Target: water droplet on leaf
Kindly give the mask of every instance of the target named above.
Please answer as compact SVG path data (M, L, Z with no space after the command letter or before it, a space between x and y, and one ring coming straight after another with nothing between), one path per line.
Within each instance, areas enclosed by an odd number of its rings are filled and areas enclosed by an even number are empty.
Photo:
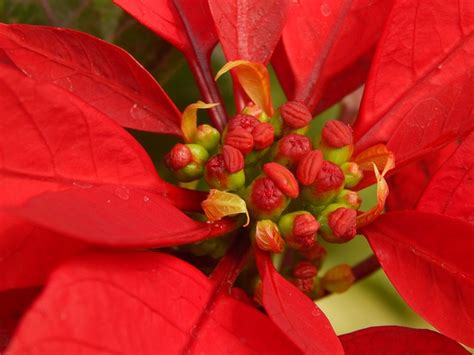
M322 3L320 7L321 13L323 16L328 17L331 13L331 8L329 4L325 2L323 3Z
M121 199L124 200L128 200L129 198L129 189L123 186L122 186L115 189L115 195Z

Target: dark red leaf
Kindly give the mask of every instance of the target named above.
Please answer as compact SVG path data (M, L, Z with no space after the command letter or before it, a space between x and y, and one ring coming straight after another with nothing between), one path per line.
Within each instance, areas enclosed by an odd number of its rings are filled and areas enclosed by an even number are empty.
M227 60L236 60L241 59L255 62L264 63L268 62L279 39L283 28L285 24L290 3L290 0L260 0L256 1L238 0L229 1L209 0L209 4L216 26L217 32Z
M17 289L8 291L0 292L0 352L3 353L10 340L10 339L14 332L21 317L38 294L40 290L36 288L28 288L26 289Z
M461 144L456 151L432 178L418 204L417 209L421 211L431 212L443 214L454 217L461 218L470 223L474 223L474 203L473 199L474 185L474 131Z
M179 112L167 95L149 73L127 53L120 48L81 32L58 28L22 25L8 25L0 24L0 53L8 58L11 63L27 76L38 82L46 82L64 89L81 101L83 106L94 108L123 126L146 131L171 134L181 136L180 123L181 117Z
M288 281L283 278L274 268L269 254L256 248L256 257L258 269L262 280L262 302L269 316L278 327L306 354L344 354L342 347L328 320L312 300L311 300Z
M447 354L454 355L458 355L469 354L469 352L460 345L452 340L436 332L423 329L416 329L394 326L382 326L363 329L358 331L340 336L346 355L377 355L381 354L388 355L420 354L443 355Z
M288 97L306 103L314 113L320 112L337 102L364 82L368 71L373 51L381 30L392 4L392 0L379 0L375 1L367 0L301 0L292 4L288 21L282 34L282 38L275 51L272 61L281 83Z
M113 185L104 185L99 187L79 188L63 191L46 193L33 197L21 206L10 211L15 214L39 225L90 243L115 247L159 247L179 245L194 242L226 233L240 226L231 220L212 223L197 222L189 218L160 195L151 193L145 190L123 186Z
M415 209L416 206L426 187L430 182L433 176L444 162L454 153L459 144L455 141L438 151L433 152L424 157L403 167L392 176L387 179L389 187L390 193L387 199L386 205L386 209L391 211L394 210Z
M183 1L179 0L114 0L115 3L129 13L140 22L171 43L180 50L188 54L193 53L197 49L193 47L199 46L199 50L207 54L213 49L217 42L217 36L207 2L206 0Z
M391 212L383 215L363 230L387 275L405 301L418 313L444 334L469 346L474 346L474 279L474 264L471 259L474 254L474 225L455 218L437 214L413 211Z
M207 0L196 0L192 1L184 0L114 0L115 3L129 13L139 21L182 51L187 59L205 102L210 103L222 103L209 111L213 125L220 130L224 129L226 118L223 102L217 89L209 64L209 60L212 50L217 42L217 36Z
M13 217L0 213L0 290L41 285L53 268L65 260L78 253L88 247L85 243L71 239Z
M354 134L358 141L356 147L359 152L377 143L386 143L389 149L395 153L397 166L401 167L405 163L431 151L435 150L467 132L473 127L474 117L474 104L472 97L474 93L474 22L470 20L474 14L474 2L467 0L448 2L434 2L430 0L410 0L397 3L394 7L376 53L366 87L359 117L356 122Z
M80 353L101 352L137 354L159 353L170 354L216 354L279 353L294 354L299 352L294 346L269 319L256 310L227 296L213 297L214 288L211 282L197 269L174 257L165 254L140 252L127 254L98 254L86 255L61 267L52 277L43 294L24 318L9 349L10 354Z

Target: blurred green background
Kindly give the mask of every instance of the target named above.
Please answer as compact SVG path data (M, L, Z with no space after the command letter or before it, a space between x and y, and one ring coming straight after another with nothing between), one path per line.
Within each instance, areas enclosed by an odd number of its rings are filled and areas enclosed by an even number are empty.
M7 23L24 23L72 28L87 32L126 49L151 72L180 109L200 98L189 69L180 53L170 45L160 39L112 4L110 0L0 0L0 21ZM383 271L379 270L371 276L355 285L344 294L334 295L321 299L318 303L339 334L375 325L401 325L413 327L430 328L430 326L408 308L391 285ZM372 253L364 238L359 236L351 242L342 246L326 245L330 256L325 263L322 272L333 266L343 262L354 265ZM170 149L175 142L174 138L158 139L156 135L139 132L130 132L143 144L162 173L161 158ZM219 81L219 85L231 113L232 111L232 95L229 75ZM324 120L336 116L340 108L336 106L314 121L313 130L318 130ZM276 105L283 102L285 98L274 76L272 74L273 98ZM213 55L213 68L219 68L225 62L219 47ZM373 199L373 190L369 194L368 202Z

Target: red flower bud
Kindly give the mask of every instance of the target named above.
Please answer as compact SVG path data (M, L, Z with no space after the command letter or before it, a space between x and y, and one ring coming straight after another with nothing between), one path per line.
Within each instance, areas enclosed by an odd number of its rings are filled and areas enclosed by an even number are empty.
M322 139L324 143L331 147L336 148L340 148L349 145L353 144L352 128L348 125L340 121L335 120L327 121L322 131Z
M295 101L289 101L280 107L280 113L284 123L288 127L294 129L302 128L309 124L312 119L311 113L307 107L303 104L299 102Z
M278 142L275 160L277 162L290 167L291 168L295 166L301 158L303 158L312 148L311 142L309 138L305 136L297 134L290 134L285 136Z
M319 266L327 255L327 253L326 249L317 242L315 242L313 246L311 248L304 250L300 250L300 253L307 259L311 261L317 266Z
M218 154L209 159L205 167L204 178L210 187L220 190L235 190L243 186L245 182L245 175L242 169L236 171L232 173L227 169L227 165L230 164L235 168L239 163L238 158L232 157L227 160L234 160L227 164L226 163L224 154ZM236 150L240 154L241 152L232 147L228 147Z
M252 131L259 123L258 119L253 116L245 114L238 114L229 120L227 127L228 131L231 131L237 128L242 128L248 132L248 133L252 133Z
M279 164L271 162L264 165L263 170L264 172L275 184L284 194L291 198L296 198L299 194L299 187L297 182L292 172L286 168Z
M165 162L168 167L173 170L178 170L183 168L189 164L192 160L192 154L189 148L185 144L177 143L172 149L165 158Z
M321 151L317 150L313 150L305 155L299 162L298 165L296 175L299 182L306 186L312 184L316 179L318 175L322 165L323 161L323 156Z
M316 239L316 234L320 226L318 221L310 214L303 214L298 216L294 219L293 234L293 244L297 244L301 247L297 249L309 249L314 246Z
M303 197L309 202L315 205L322 205L331 201L342 189L344 185L344 175L341 169L336 165L327 161L323 161L321 168L317 177L312 185L305 187Z
M355 210L347 208L339 208L328 215L328 224L331 229L334 236L338 242L345 242L353 239L356 234L356 221L357 213Z
M237 149L233 147L228 145L224 145L222 149L224 162L225 167L229 173L234 173L243 169L244 167L244 158L242 153Z
M317 269L314 265L314 264L308 261L302 261L297 264L293 270L293 276L298 279L307 279L315 277L317 274Z
M257 222L255 233L255 239L257 246L261 249L265 251L269 251L275 253L279 253L283 251L284 247L284 241L281 236L280 232L277 225L273 221L266 219Z
M250 153L253 149L254 143L252 135L248 131L243 128L238 127L228 131L223 142L227 145L229 145L239 150L244 154Z
M256 150L261 150L266 148L272 145L274 140L274 129L272 125L268 123L260 123L253 128L252 134L254 141L254 146Z
M258 219L269 218L273 219L279 217L282 211L287 207L289 200L270 178L266 177L259 177L246 189L246 200L249 211L253 217Z

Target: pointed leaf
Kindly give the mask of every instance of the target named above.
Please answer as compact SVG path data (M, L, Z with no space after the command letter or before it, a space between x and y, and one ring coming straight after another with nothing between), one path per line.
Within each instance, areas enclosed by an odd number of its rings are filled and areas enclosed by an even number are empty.
M194 52L198 46L200 51L206 54L210 52L217 42L217 37L207 1L205 0L196 0L191 2L180 0L114 0L115 3L139 21L182 51L188 54Z
M461 220L437 214L412 211L392 212L383 215L363 230L387 275L405 301L418 313L444 334L469 346L474 346L474 279L474 265L471 260L474 253L474 245L472 238L474 234L474 226Z
M120 48L81 32L57 28L25 25L8 25L0 24L0 51L17 68L27 76L38 82L46 82L66 90L85 106L96 109L109 118L126 127L147 131L171 134L180 136L180 113L160 86L146 70L127 53Z
M104 185L99 187L81 188L57 192L45 193L32 198L21 206L10 211L15 214L39 225L84 241L96 244L117 247L159 247L179 245L198 241L228 232L237 227L235 223L225 220L220 223L206 223L196 222L174 207L163 196L138 189L115 185Z
M252 62L267 63L279 39L287 18L290 2L289 0L260 0L256 1L238 0L228 1L214 0L210 0L209 5L215 22L218 35L226 57L228 61L235 60L247 60Z
M202 207L206 215L210 221L218 221L227 216L231 216L243 213L245 213L247 220L245 227L249 224L250 219L246 204L245 202L239 195L227 192L214 189L211 189L208 198L202 202Z
M75 240L42 228L15 217L0 213L0 290L6 290L14 288L20 288L41 285L52 270L58 265L72 256L78 254L90 246L88 244Z
M474 92L474 24L470 19L474 13L474 2L466 0L450 2L435 2L428 0L410 0L397 3L394 7L377 50L366 87L360 113L356 123L354 134L357 142L356 148L359 152L377 143L384 143L395 154L398 167L431 151L438 149L469 131L473 127L474 117L474 103L472 99Z
M424 329L416 329L394 326L378 326L364 329L351 333L340 336L346 355L377 355L382 353L386 355L419 354L443 354L458 355L469 354L469 352L457 343L441 334L436 332Z
M262 281L262 299L263 305L269 316L278 327L306 354L344 354L342 347L329 322L325 315L319 309L316 304L289 282L282 277L275 269L268 253L255 248L256 258L258 268Z
M245 92L253 102L263 109L268 116L273 116L273 108L271 95L270 80L268 71L265 65L244 60L230 61L220 69L216 76L216 80L221 76L230 70L234 70L241 85Z
M83 256L61 267L52 277L43 294L23 320L9 349L9 354L81 353L100 352L138 354L179 354L274 353L281 352L289 354L298 353L293 344L260 312L225 295L216 296L214 286L201 272L181 260L165 254L140 252L140 253L95 254Z
M197 109L208 109L216 106L219 104L211 103L205 103L199 100L198 102L188 105L184 111L182 117L181 126L181 130L183 134L184 138L186 142L191 143L195 133L197 129Z
M276 49L272 59L272 63L288 98L298 100L306 103L314 113L320 112L337 102L364 82L369 68L374 47L392 4L392 0L299 0L291 5L289 18L282 34L282 38Z
M473 199L474 183L474 131L465 139L455 152L438 171L433 177L423 194L417 206L417 210L443 214L454 217L461 218L470 223L474 223L474 203Z

